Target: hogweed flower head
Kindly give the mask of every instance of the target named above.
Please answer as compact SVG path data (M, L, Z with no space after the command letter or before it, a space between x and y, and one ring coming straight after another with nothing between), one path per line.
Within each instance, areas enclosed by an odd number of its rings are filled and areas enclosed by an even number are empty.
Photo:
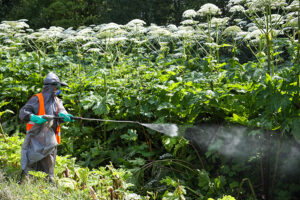
M270 7L272 9L277 9L282 8L282 9L287 5L286 0L249 0L246 4L248 8L248 10L247 11L251 13L252 12L259 12L264 11L266 7Z
M235 36L239 33L242 32L241 28L237 26L231 26L227 27L223 32L223 35L228 36L234 37Z
M226 26L227 22L228 24L229 18L230 17L221 18L217 18L213 17L211 21L211 24L217 26L221 26L219 25Z
M284 8L287 10L292 10L297 11L299 8L299 0L295 0L288 6Z
M197 16L197 12L195 10L191 9L188 10L187 10L183 13L182 17L185 18L193 18Z
M125 25L128 27L143 26L147 23L146 22L142 20L138 19L133 19L135 20L132 20Z
M117 30L121 28L121 25L114 23L110 23L108 24L103 25L105 26L100 27L100 28L101 31L114 30L112 31Z
M247 0L229 0L228 5L227 7L231 7L235 5L240 5L246 1Z
M229 12L233 13L240 12L245 12L245 10L243 6L239 5L235 5L231 7L230 6Z
M156 38L166 36L170 36L171 34L171 32L164 28L158 27L157 28L149 32L149 35L154 38Z
M171 24L167 26L167 29L172 32L174 32L178 30L177 26L173 24Z
M173 37L178 38L188 38L193 37L191 36L195 33L194 32L190 30L186 30L182 29L177 31L173 34Z
M194 25L198 23L199 22L191 19L186 19L188 20L185 20L181 22L180 23L180 24L185 25Z
M94 32L92 28L88 27L86 28L85 28L81 30L77 33L77 35L88 36L94 34Z
M216 15L221 14L221 12L220 7L219 9L216 5L209 3L206 4L202 6L201 7L197 12L200 16Z
M264 35L264 30L256 29L258 30L251 31L253 32L248 32L248 33L245 38L247 40L249 40L254 39L259 40L261 35Z

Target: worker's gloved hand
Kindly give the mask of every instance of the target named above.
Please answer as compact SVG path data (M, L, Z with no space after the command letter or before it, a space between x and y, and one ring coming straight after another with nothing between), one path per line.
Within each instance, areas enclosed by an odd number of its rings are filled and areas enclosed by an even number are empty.
M73 115L69 114L61 113L59 113L59 117L63 117L64 118L64 122L74 122L73 117L72 119Z
M31 121L38 124L42 124L46 122L48 121L41 116L39 116L32 114L31 113L30 121Z
M67 115L71 120L71 122L74 122L75 121L72 114L67 114Z

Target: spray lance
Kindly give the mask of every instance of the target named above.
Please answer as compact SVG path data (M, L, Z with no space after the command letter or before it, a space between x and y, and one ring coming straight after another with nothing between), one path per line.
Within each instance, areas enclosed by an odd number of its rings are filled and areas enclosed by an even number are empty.
M89 118L72 116L71 119L74 120L96 121L102 122L121 123L126 123L137 124L148 128L164 134L172 137L177 136L178 136L178 128L176 124L165 123L159 124L147 123L143 123L136 121L117 120L99 119L93 118ZM59 117L48 115L44 115L43 118L49 121L49 120L56 119L62 120L64 119L63 117Z

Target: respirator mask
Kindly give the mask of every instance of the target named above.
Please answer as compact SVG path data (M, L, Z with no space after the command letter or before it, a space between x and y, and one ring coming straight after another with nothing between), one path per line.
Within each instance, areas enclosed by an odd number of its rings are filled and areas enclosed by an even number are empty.
M54 91L53 92L54 96L59 96L57 95L61 94L62 90L61 92L61 84L60 83L56 83L55 85L56 87Z

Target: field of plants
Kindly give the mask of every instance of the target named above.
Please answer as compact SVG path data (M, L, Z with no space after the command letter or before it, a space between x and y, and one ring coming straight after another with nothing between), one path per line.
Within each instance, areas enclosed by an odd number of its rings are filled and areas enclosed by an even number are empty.
M14 195L25 200L32 192L32 180L20 186L15 185L20 171L20 147L24 138L25 124L19 120L19 110L31 96L41 91L44 78L50 71L55 72L61 79L69 84L69 88L64 88L61 97L67 110L75 116L113 120L127 120L158 124L169 123L178 124L180 135L171 137L136 124L86 121L80 121L64 124L62 132L62 145L58 147L58 158L56 168L56 186L49 186L42 182L44 173L33 173L37 180L34 187L42 188L33 198L66 199L197 199L201 200L222 199L226 200L241 199L297 199L300 195L299 167L300 161L300 66L299 1L272 0L230 0L225 16L217 6L209 3L196 10L191 9L183 12L181 26L171 24L163 26L149 25L137 18L124 25L112 23L82 27L77 29L54 27L31 30L25 19L14 21L2 21L0 25L0 126L0 198L12 200ZM21 186L27 193L22 197ZM53 191L58 191L58 196L52 196Z

